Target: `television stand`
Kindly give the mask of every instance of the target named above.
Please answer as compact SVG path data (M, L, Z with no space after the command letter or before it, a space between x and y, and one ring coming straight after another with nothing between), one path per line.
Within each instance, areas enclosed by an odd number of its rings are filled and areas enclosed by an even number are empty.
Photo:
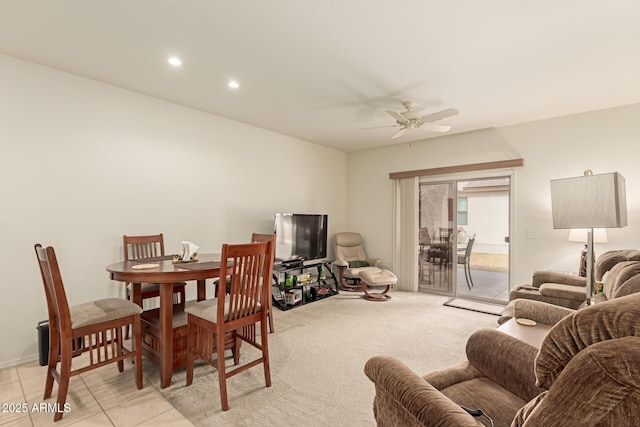
M301 261L290 261L284 262L279 266L274 266L274 270L276 270L280 268L281 267L285 269L293 269L302 268L304 265L304 261L300 260Z
M272 290L273 305L282 310L286 310L324 299L339 293L338 281L332 271L329 262L321 262L306 264L300 263L291 264L283 264L274 266L273 273L275 283Z

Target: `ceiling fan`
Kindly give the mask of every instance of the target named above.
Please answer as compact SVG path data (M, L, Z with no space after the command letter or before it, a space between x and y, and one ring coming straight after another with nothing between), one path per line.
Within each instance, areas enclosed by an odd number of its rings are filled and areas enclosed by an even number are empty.
M437 112L421 116L419 110L414 110L414 103L410 101L401 102L406 110L402 112L398 112L393 110L384 110L396 120L396 125L381 126L362 129L369 129L387 127L401 127L392 137L392 139L397 138L404 134L407 130L421 128L432 131L442 133L449 131L452 126L432 124L435 122L458 114L458 110L451 108Z

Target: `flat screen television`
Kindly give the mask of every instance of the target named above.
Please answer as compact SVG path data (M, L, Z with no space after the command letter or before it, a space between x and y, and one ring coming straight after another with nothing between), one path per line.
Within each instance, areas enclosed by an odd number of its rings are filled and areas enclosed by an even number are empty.
M327 257L327 249L328 215L324 214L310 214L276 213L275 218L276 248L275 259L276 263L290 264L313 260L322 259Z

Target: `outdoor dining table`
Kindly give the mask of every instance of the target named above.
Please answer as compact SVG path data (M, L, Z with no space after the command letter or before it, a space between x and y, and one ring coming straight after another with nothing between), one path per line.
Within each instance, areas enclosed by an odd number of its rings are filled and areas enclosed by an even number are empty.
M220 254L198 254L198 262L174 263L171 256L148 258L115 263L105 267L113 281L132 283L132 301L142 307L141 288L141 283L158 283L160 287L160 301L158 309L143 312L142 318L143 338L143 352L147 358L159 360L161 375L161 387L165 388L171 385L172 374L175 369L185 365L186 359L186 316L183 310L176 311L173 302L173 283L197 281L197 302L206 299L206 279L218 278L220 274ZM181 340L173 339L177 337L185 338Z

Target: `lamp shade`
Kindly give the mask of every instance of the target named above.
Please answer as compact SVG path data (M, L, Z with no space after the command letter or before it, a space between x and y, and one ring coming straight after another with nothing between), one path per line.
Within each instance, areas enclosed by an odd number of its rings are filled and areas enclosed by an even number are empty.
M590 229L571 229L569 233L569 238L567 239L571 242L576 242L587 243L587 234ZM608 241L606 229L602 228L597 228L593 230L593 237L594 243L607 243Z
M604 174L590 175L570 178L550 180L551 190L553 225L553 229L590 228L619 228L627 225L627 217L625 183L624 177L616 172Z

